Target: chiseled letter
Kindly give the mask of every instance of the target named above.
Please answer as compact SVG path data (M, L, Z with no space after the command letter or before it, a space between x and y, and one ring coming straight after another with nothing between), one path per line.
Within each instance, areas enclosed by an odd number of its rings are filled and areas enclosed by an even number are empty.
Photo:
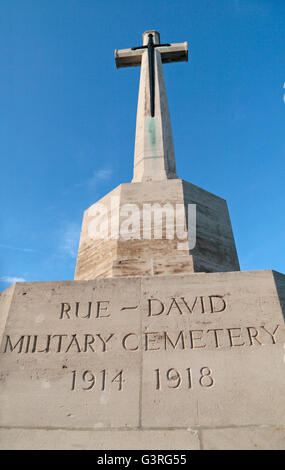
M88 311L86 315L81 315L79 314L79 310L80 302L76 302L76 306L75 315L77 318L90 318L91 314L91 310L92 302L89 301L88 304Z
M153 351L154 350L158 350L160 349L159 345L156 349L156 347L152 348L149 347L150 343L149 345L150 342L155 343L156 341L156 339L154 338L149 338L149 335L159 335L159 333L157 332L145 332L145 351L149 350Z
M267 332L270 336L272 340L272 343L275 344L276 344L276 341L274 336L279 326L278 324L275 329L272 333L267 329L266 330L265 326L261 326L261 328L263 328L265 332Z
M219 313L225 310L226 308L226 303L222 295L210 295L209 297L211 309L211 313ZM213 298L214 300L215 298L220 300L222 303L220 310L215 309L215 306L213 302Z
M106 311L108 308L109 301L97 301L97 311L96 318L109 317L110 317L110 313L107 315L100 315L101 311ZM107 306L102 305L102 307L101 304L107 304Z
M6 337L6 343L4 351L4 354L7 350L8 342L9 344L11 353L18 345L19 343L19 348L18 353L21 353L22 351L23 343L25 336L26 335L21 336L17 342L14 346L13 348L12 343L8 334Z
M178 335L175 343L174 344L168 335L167 332L164 332L165 348L166 351L167 349L167 341L170 343L173 349L176 349L176 347L180 339L181 339L181 343L182 349L186 349L185 348L184 334L183 331L180 331Z
M122 340L122 344L124 349L128 351L134 351L138 350L138 347L140 346L136 345L137 346L130 348L132 347L127 347L126 342L127 338L129 338L131 336L135 336L137 339L137 337L136 333L130 333L126 335L125 335Z
M195 346L194 343L194 341L201 341L201 340L203 336L203 330L191 330L189 331L190 335L190 339L191 345L190 344L191 349L200 348L205 348L206 346L206 344L198 345ZM199 337L194 338L193 333L200 333Z
M169 308L167 313L166 314L166 315L170 315L169 314L172 308L174 308L178 309L178 310L181 316L182 314L183 316L183 313L178 304L175 298L172 298L172 301Z
M250 345L253 345L253 339L255 340L258 345L262 345L262 342L259 341L259 339L257 339L258 334L259 334L258 330L254 327L247 327L248 335L249 335Z
M69 345L68 346L65 352L67 353L72 346L75 345L77 349L77 352L81 352L80 346L77 339L77 335L76 334L72 334L72 338Z
M236 338L236 339L241 338L241 328L228 328L227 330L229 335L230 343L230 345L231 347L236 346L244 346L245 344L245 342L240 343L235 345L233 340ZM238 334L234 334L234 331L239 331L239 333Z
M156 316L162 314L164 310L164 303L157 299L148 299L148 316ZM153 313L152 308L152 302L159 302L161 309L161 310L155 313Z
M94 350L92 346L90 345L94 343L95 339L93 335L91 334L85 334L85 343L84 350L82 351L87 352L88 347L89 345L89 347L92 351L93 353L94 351Z
M62 303L61 306L62 306L61 308L60 319L63 319L63 315L66 314L66 318L70 319L70 317L68 313L70 311L71 307L70 303ZM65 308L66 305L66 310Z
M217 329L209 329L208 328L207 333L209 332L213 332L214 333L215 343L216 347L219 348L221 346L219 342L219 339L217 331L218 332L223 331L223 329L219 329L215 328Z
M102 342L103 343L102 352L105 352L107 348L106 346L108 342L114 335L115 334L110 334L108 338L104 340L101 336L100 334L96 334L96 335Z

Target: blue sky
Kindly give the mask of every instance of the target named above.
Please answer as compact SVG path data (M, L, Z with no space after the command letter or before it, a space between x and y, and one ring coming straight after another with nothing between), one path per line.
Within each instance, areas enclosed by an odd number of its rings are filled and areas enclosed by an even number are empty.
M285 124L285 0L279 0L147 0L141 1L73 0L2 0L0 15L0 46L2 67L0 76L1 104L0 146L2 175L1 185L0 290L4 289L17 279L36 281L73 279L82 216L85 209L122 182L131 182L132 174L139 68L116 70L113 50L141 45L141 34L146 30L155 29L161 32L161 42L189 42L190 63L166 64L164 70L172 123L177 169L179 176L227 200L242 270L269 269L285 272L284 238Z

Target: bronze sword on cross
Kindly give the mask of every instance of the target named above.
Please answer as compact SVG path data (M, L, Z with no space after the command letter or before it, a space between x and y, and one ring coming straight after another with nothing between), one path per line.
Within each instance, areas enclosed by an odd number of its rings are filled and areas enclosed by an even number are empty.
M141 46L132 48L132 50L136 50L145 49L147 48L148 52L149 74L150 97L150 103L151 117L154 117L155 113L155 83L154 78L155 80L154 55L154 48L157 47L171 47L171 44L155 44L153 41L153 34L149 33L151 34L148 34L148 44L146 45Z
M140 65L143 51L147 49L148 53L149 76L150 98L150 112L152 118L155 114L155 76L154 53L154 49L157 47L161 55L162 63L188 61L188 50L187 43L169 44L160 44L158 33L152 32L148 32L143 34L148 34L148 40L147 44L129 49L123 50L115 50L115 59L117 68Z

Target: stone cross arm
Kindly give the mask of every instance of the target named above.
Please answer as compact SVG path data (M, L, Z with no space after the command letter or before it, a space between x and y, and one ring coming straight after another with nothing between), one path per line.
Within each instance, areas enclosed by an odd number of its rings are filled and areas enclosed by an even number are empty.
M162 63L179 62L188 61L188 46L187 41L183 43L176 43L165 46L163 44L161 47L157 46L157 50L160 52L161 56ZM127 49L115 50L115 57L116 67L119 68L141 65L142 56L144 49L131 49Z

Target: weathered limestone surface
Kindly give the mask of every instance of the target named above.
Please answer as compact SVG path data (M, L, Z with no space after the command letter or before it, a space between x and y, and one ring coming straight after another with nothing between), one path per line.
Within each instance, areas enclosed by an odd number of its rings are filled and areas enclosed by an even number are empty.
M0 313L1 311L0 318L0 342L2 337L2 336L5 326L10 307L15 287L15 284L5 290L4 292L0 293Z
M115 430L109 431L95 430L89 431L85 430L55 429L24 429L0 428L0 449L5 450L94 450L104 450L108 449L117 450L142 450L256 450L284 450L285 444L285 426L245 426L243 427L207 429L192 429L144 430Z
M114 430L110 431L102 430L67 430L19 429L11 429L0 428L0 449L19 450L42 450L46 449L65 450L104 450L108 449L117 450L135 450L139 448L141 450L155 449L176 450L183 449L196 450L200 450L199 436L198 431L189 429L185 430L178 429L166 430Z
M270 448L281 448L284 442L284 354L285 328L279 294L284 288L284 277L271 271L201 273L180 275L101 279L85 281L18 283L13 287L9 311L1 309L6 319L0 350L1 383L0 436L2 448L147 448ZM29 439L36 435L34 443Z
M197 272L223 272L240 270L230 219L228 212L226 201L192 184L180 179L173 179L159 182L122 184L88 209L84 214L75 276L77 280L90 280L99 277L138 276L173 274ZM184 207L182 217L169 219L164 216L162 220L162 239L155 239L155 225L160 218L154 214L148 233L150 238L146 238L143 208L145 204L158 205L163 208L169 205L174 209L174 215L177 203ZM121 211L129 203L139 208L139 221L137 229L130 239L120 237L116 239L116 227L122 227L130 214ZM107 236L102 239L92 239L92 229L98 217L96 210L103 205L106 209L106 215L98 220L107 222L108 227ZM190 249L188 233L188 204L196 204L196 247ZM167 231L171 225L173 219L174 239L166 239ZM184 229L186 238L182 238ZM112 239L112 228L115 235Z
M285 427L265 426L251 426L247 427L215 429L205 429L201 431L201 436L202 448L206 450L233 450L231 449L240 450L284 450L285 446Z

